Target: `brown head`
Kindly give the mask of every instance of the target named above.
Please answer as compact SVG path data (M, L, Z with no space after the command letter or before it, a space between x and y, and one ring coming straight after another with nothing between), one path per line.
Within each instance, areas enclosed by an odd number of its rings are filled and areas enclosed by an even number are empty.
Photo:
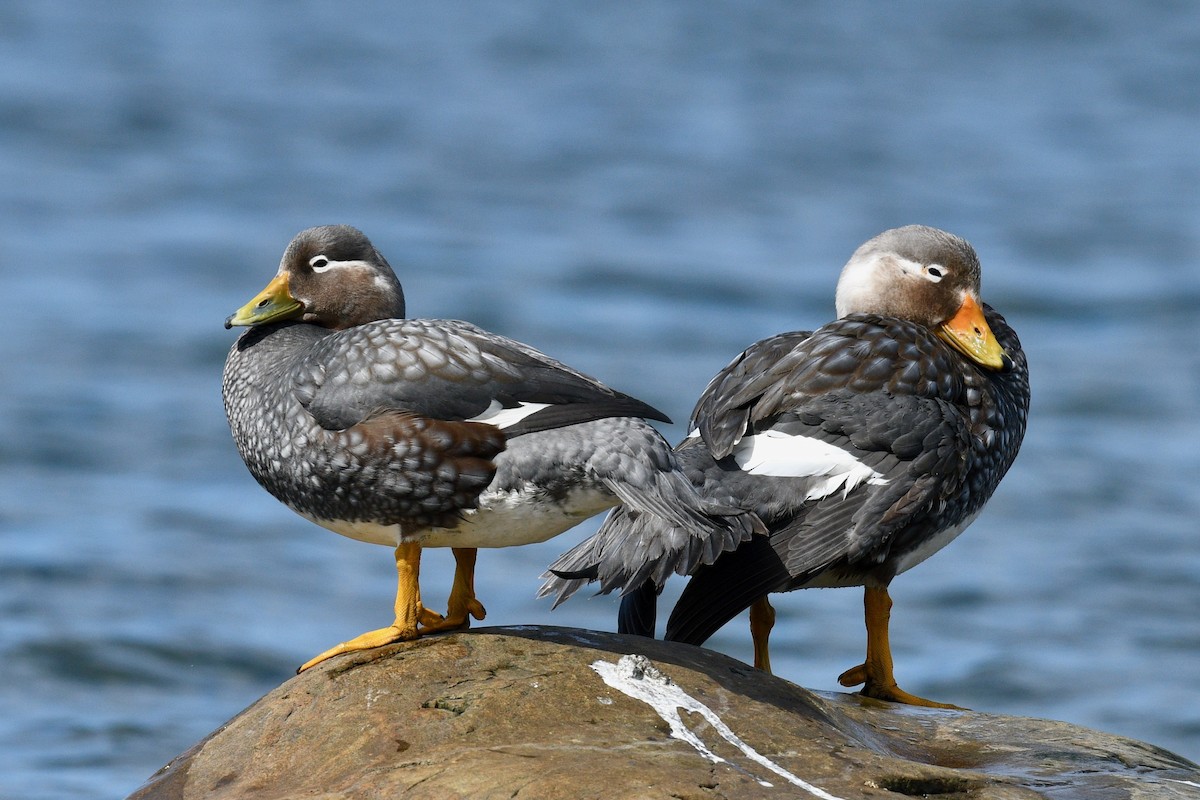
M337 330L354 327L375 320L401 318L406 314L403 290L390 265L361 231L345 224L310 228L296 235L282 257L277 275L266 288L226 320L226 328L234 326L251 326L286 320L297 320Z

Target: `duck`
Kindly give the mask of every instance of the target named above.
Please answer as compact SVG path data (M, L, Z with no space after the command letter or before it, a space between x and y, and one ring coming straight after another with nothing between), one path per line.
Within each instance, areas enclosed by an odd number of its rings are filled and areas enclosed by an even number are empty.
M762 527L753 515L703 499L684 475L669 444L650 422L669 420L661 411L543 354L532 347L459 320L406 318L405 295L393 268L360 230L343 224L304 229L292 239L267 287L226 319L225 326L246 328L231 346L223 369L222 394L233 441L252 477L273 496L305 519L347 537L393 548L398 578L393 623L333 646L302 665L301 672L332 657L470 625L487 614L474 589L477 549L542 542L621 502L692 541L678 543L695 565L710 561ZM450 547L457 564L445 615L428 608L421 602L419 572L422 548Z
M767 527L767 535L749 537L710 564L697 564L667 621L664 638L700 646L739 613L749 608L755 666L770 672L769 640L776 617L768 595L805 588L864 587L865 661L839 675L839 683L871 698L920 706L955 708L905 692L896 683L889 634L892 580L942 549L977 518L1017 456L1025 432L1030 396L1027 360L1015 331L981 297L981 264L973 247L963 238L930 226L910 225L881 232L856 249L841 271L835 295L836 319L815 330L786 332L754 343L714 376L696 403L687 435L675 450L686 474L704 498L754 513ZM623 591L618 630L653 637L658 593L679 563L669 546L650 551L640 543L657 540L658 523L630 507L613 511L596 533L553 562L539 594L556 596L556 606L588 582L599 581L601 592Z

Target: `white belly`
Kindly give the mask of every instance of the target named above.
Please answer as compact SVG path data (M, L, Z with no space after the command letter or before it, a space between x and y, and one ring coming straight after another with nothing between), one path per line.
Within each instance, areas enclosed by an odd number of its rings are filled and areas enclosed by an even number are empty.
M399 525L384 525L368 522L352 522L322 519L306 514L300 514L305 518L329 530L350 538L369 543L395 547L400 543L402 539Z
M981 509L956 526L952 527L940 532L923 543L917 548L900 559L897 566L896 574L902 573L922 562L937 552L948 544L967 528L978 516L982 509Z
M481 548L514 546L542 542L567 530L616 504L616 498L607 492L591 490L578 490L570 494L564 503L555 503L525 492L493 492L489 490L480 496L480 508L465 513L461 522L455 528L433 528L418 537L424 547L462 547Z
M617 498L605 491L584 488L573 492L561 503L548 501L544 495L524 491L500 492L488 489L481 495L479 509L464 512L461 523L452 528L429 528L404 534L400 525L385 525L368 522L331 521L303 515L312 522L342 535L365 542L394 547L402 541L418 541L425 547L457 547L480 548L516 546L544 541L615 505Z

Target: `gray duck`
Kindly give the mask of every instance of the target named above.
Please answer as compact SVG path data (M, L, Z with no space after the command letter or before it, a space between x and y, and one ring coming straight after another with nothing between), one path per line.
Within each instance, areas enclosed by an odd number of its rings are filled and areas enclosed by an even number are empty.
M225 325L249 327L232 345L224 368L223 397L233 439L250 473L267 491L305 519L349 537L394 548L398 579L394 623L332 647L300 667L304 670L334 655L466 626L486 613L474 592L475 549L521 545L545 540L620 502L662 521L663 528L691 541L677 543L694 567L749 537L760 524L752 515L702 499L680 470L676 455L647 420L669 421L663 413L527 346L460 320L407 319L403 290L391 266L360 230L339 224L301 231L287 247L275 277L261 293L227 319ZM426 608L420 599L419 568L422 547L452 547L457 567L445 616Z

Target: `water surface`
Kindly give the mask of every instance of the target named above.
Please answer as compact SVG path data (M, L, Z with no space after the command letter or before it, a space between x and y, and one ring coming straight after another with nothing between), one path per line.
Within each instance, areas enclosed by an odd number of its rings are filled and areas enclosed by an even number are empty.
M0 260L7 327L0 351L0 795L36 800L123 796L179 752L279 683L314 652L388 620L394 581L389 551L338 537L296 518L253 483L232 448L219 400L219 371L232 336L220 323L267 282L289 237L308 225L345 221L365 230L402 275L412 315L464 318L530 343L684 420L711 375L754 339L828 321L839 267L861 241L890 226L922 221L969 237L985 262L984 296L1019 330L1030 357L1035 396L1025 449L984 515L953 546L894 583L897 674L908 690L982 710L1062 719L1140 738L1200 758L1200 545L1198 541L1200 249L1200 9L1189 3L913 3L901 9L858 3L648 3L604 9L531 2L444 6L112 2L93 6L38 0L0 8ZM780 597L774 659L777 673L814 689L836 689L836 674L862 659L861 593L830 589ZM613 629L615 601L578 597L554 612L533 598L543 566L596 527L594 521L543 545L481 554L478 590L496 624L540 623ZM426 557L426 593L443 597L451 575L447 552ZM713 647L748 659L749 639L740 620L714 638Z

